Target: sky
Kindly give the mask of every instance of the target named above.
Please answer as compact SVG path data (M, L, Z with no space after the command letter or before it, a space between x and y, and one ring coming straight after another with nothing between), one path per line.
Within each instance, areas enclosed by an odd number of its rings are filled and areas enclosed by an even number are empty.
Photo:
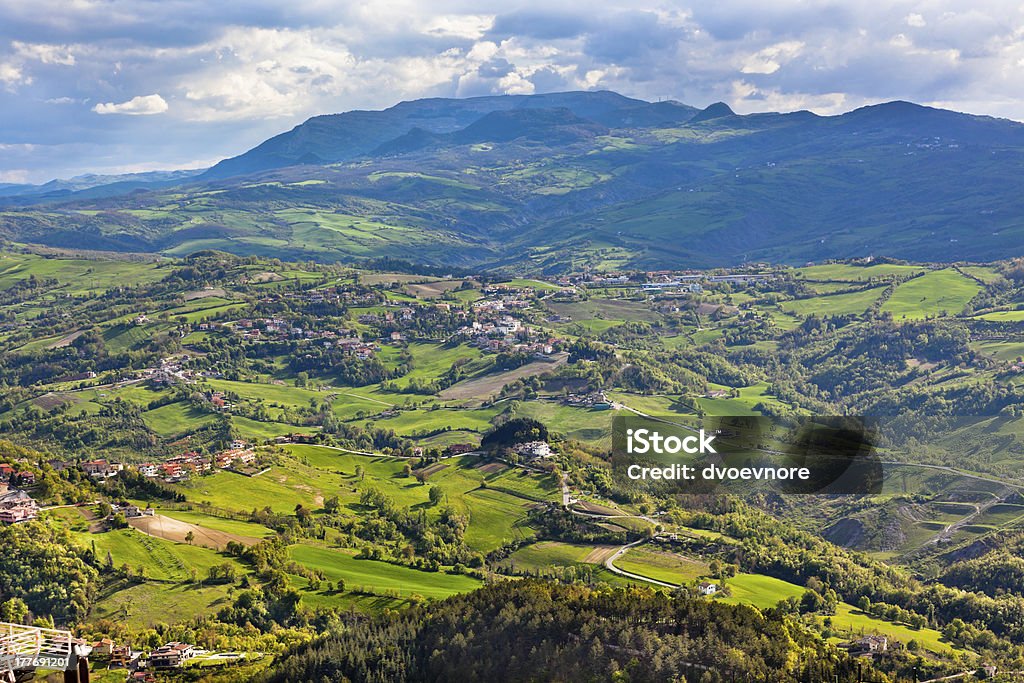
M632 2L537 0L506 2L447 0L419 1L265 0L0 0L0 182L38 182L86 173L118 173L204 167L245 150L316 115L358 109L382 109L406 99L605 89L648 100L675 99L698 107L723 100L739 112L807 110L835 115L871 103L901 99L968 112L1024 120L1024 5L1018 0L867 2L860 0L702 0L695 2Z

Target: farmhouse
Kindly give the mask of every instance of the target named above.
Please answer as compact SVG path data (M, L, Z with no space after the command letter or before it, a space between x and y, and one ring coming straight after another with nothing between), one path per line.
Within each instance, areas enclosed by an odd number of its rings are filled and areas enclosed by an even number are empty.
M888 640L885 636L877 635L868 635L851 642L845 646L851 655L858 656L866 656L870 657L886 653L888 649Z
M170 642L150 653L149 660L150 665L154 668L178 668L195 655L194 645L178 642Z
M120 646L114 646L111 648L110 661L110 667L123 667L127 668L140 657L141 653L137 651L133 651L129 645L124 645Z
M124 508L124 513L127 518L136 518L146 516L155 516L155 511L153 508L149 507L143 509L135 505L129 505Z
M159 469L158 465L151 463L144 463L137 466L138 473L145 477L150 478L157 477L159 473Z
M716 594L718 588L716 584L706 581L702 581L698 586L698 590L701 595L710 596Z
M103 638L92 645L94 655L110 657L115 646L114 641L108 638Z
M95 479L106 479L115 476L124 469L122 464L116 463L111 463L104 459L99 459L82 463L81 467L86 474Z

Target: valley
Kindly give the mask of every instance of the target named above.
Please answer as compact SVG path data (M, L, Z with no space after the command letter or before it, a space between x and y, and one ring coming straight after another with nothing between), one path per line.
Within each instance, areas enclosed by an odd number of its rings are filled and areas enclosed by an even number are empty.
M140 644L184 639L213 652L246 652L246 675L267 675L299 645L348 618L382 619L398 610L433 610L508 584L586 586L588 590L666 590L681 599L759 610L834 652L873 634L888 639L893 655L872 661L880 675L905 676L914 666L942 675L993 660L1013 664L1024 613L1024 586L1014 572L1024 540L1020 412L1024 365L1012 352L1024 339L1012 316L1023 303L1021 262L932 264L870 259L812 265L673 271L606 271L517 278L484 271L439 274L394 260L382 267L301 263L203 250L184 259L53 253L24 247L0 254L3 458L16 469L7 486L32 496L34 519L0 529L9 538L31 528L40 547L55 543L79 559L80 598L73 613L54 598L26 595L28 608L92 636ZM613 418L624 413L687 421L715 415L866 415L877 419L886 481L877 496L658 497L619 485L607 460ZM11 572L28 558L20 551L0 564L4 590L16 591ZM998 590L981 577L998 571Z

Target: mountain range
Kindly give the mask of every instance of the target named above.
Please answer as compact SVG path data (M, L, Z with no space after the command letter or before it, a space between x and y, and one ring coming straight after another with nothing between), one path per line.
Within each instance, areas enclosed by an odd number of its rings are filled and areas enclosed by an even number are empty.
M386 109L317 116L205 171L78 179L41 186L0 186L0 237L10 242L181 255L204 249L296 259L345 260L389 256L433 264L551 272L588 267L703 267L761 261L796 263L873 255L932 261L983 261L1024 254L1024 124L898 102L870 106L832 117L803 112L738 115L722 102L700 109L676 102L646 102L610 92L571 92L539 95L415 100Z

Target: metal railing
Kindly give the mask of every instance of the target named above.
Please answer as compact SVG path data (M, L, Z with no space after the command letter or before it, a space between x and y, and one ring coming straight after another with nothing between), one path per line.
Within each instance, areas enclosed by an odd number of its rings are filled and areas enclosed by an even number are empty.
M79 652L80 648L75 646L78 642L69 631L40 628L9 623L0 622L0 677L13 672L39 668L53 670L67 670L71 668L77 655L85 656L87 652Z

